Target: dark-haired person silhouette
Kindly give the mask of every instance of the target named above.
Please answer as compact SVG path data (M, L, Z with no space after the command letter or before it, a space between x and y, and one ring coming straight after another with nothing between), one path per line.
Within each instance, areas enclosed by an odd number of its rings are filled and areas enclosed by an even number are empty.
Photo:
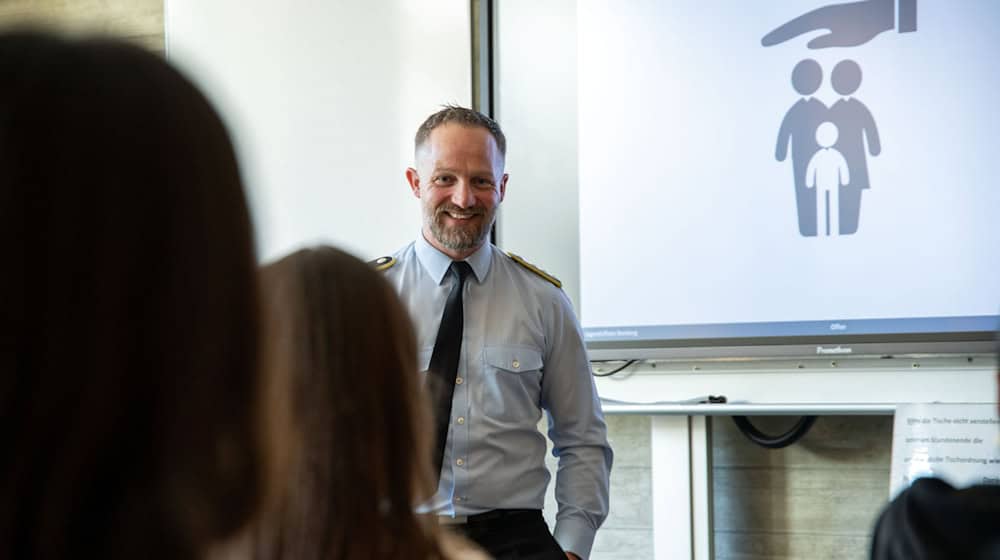
M878 132L873 116L863 103L852 96L858 89L862 80L862 72L860 67L854 60L843 60L835 66L831 75L831 82L835 91L844 97L833 104L829 111L828 119L836 125L839 131L839 138L834 146L846 159L850 172L850 183L840 187L840 235L856 234L859 224L860 206L862 191L870 188L865 144L867 140L867 152L873 156L879 155L881 148Z
M288 435L271 401L272 383L259 367L258 296L252 226L234 149L222 120L199 89L160 56L115 40L23 31L0 34L0 252L6 261L0 284L4 330L0 365L0 558L41 560L71 558L173 560L214 558L254 520L269 494L280 486Z
M799 230L802 236L813 236L817 235L816 191L807 187L805 179L806 169L811 158L819 148L814 134L819 124L825 120L828 109L824 103L812 96L819 88L822 81L822 69L817 61L810 59L805 59L796 64L792 73L792 86L802 97L786 113L782 121L778 135L775 156L778 161L784 161L787 156L790 142Z

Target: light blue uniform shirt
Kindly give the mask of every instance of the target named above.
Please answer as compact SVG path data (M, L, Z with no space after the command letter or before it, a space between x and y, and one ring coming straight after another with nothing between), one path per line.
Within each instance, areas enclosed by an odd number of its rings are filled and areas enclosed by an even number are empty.
M548 414L549 435L559 462L555 496L559 505L554 536L564 549L588 558L595 534L607 515L609 477L613 456L578 322L565 292L511 259L488 242L466 260L474 271L463 287L464 332L448 437L439 486L432 508L442 515L470 515L496 509L542 509L550 475L544 464L546 441L536 427L544 409ZM447 273L452 259L431 246L422 236L393 256L398 262L383 273L404 301L416 325L421 371L428 367L445 303L455 277Z

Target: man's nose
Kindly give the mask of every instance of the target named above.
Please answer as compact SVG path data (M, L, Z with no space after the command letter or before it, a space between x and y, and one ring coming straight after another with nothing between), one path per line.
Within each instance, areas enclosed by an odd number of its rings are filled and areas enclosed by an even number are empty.
M473 190L469 182L465 180L460 180L456 183L452 192L451 201L453 205L463 208L474 206L476 201Z

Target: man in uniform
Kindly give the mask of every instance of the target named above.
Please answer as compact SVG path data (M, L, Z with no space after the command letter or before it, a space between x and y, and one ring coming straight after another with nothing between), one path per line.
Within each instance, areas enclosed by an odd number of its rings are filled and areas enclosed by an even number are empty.
M612 456L579 325L570 303L557 280L519 258L502 252L488 240L497 207L504 198L508 176L504 173L505 137L496 122L480 113L460 107L446 107L425 120L415 138L415 167L405 171L413 195L420 200L423 217L421 236L392 256L375 260L408 307L416 325L422 364L435 413L437 446L434 453L440 475L437 493L430 505L442 521L479 544L496 558L543 559L588 558L596 531L608 514L608 487ZM544 464L546 441L537 429L543 410L548 413L548 434L560 463L555 488L559 507L554 532L550 533L541 515L549 473Z

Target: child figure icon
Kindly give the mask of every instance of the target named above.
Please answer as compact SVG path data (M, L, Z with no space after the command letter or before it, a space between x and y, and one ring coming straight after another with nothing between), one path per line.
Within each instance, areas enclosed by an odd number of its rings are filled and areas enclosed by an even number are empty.
M807 188L815 189L816 199L817 235L835 236L840 234L840 215L839 192L841 187L850 184L850 173L846 159L834 146L838 139L838 128L833 122L825 121L818 126L816 132L816 141L820 149L815 152L808 162L805 178Z

